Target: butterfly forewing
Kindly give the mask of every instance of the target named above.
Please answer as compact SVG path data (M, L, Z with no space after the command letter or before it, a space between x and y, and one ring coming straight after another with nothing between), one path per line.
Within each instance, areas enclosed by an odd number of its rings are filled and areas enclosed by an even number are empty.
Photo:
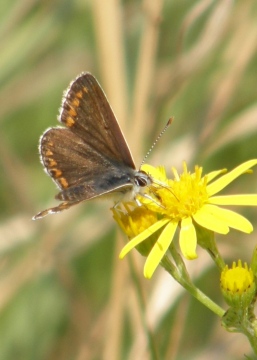
M77 78L71 85L63 101L62 109L59 121L64 124L74 133L89 145L88 146L109 158L122 162L128 166L135 169L134 162L124 137L111 108L103 91L95 78L91 74L87 73Z

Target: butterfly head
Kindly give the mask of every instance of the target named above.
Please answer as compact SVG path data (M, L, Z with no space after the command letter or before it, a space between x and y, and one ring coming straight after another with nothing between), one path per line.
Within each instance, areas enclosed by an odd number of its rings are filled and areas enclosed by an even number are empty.
M137 197L135 196L139 194L143 196L147 191L148 187L153 183L153 180L151 176L144 171L143 170L142 170L135 171L135 172L133 180L133 195L135 199Z
M152 180L151 176L144 171L142 170L138 170L140 171L136 171L135 176L134 183L135 181L135 187L136 185L139 189L151 185L153 181Z

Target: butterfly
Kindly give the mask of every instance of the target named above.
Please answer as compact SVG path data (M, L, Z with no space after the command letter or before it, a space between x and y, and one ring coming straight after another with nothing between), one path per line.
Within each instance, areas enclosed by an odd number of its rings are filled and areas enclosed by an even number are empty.
M152 181L151 176L140 170L136 169L131 153L115 116L101 87L93 75L87 72L80 75L71 83L64 96L58 121L66 127L55 127L47 129L40 138L39 150L43 167L57 185L61 191L56 195L56 199L62 201L59 205L42 211L35 215L33 219L38 219L50 214L57 213L81 202L104 196L112 197L116 203L126 198L134 200L137 194L142 192L145 187L151 185Z

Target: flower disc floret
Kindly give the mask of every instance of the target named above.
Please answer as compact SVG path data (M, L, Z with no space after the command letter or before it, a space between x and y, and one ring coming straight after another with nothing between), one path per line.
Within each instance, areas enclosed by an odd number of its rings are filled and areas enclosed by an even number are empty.
M207 177L201 178L202 168L195 166L195 173L191 174L187 169L186 164L184 164L184 172L179 178L176 169L172 169L174 174L175 180L166 180L155 189L151 189L155 194L157 198L161 199L161 206L156 205L156 210L163 215L167 216L178 222L196 213L208 199L208 195L206 187L207 185ZM154 183L153 186L157 186ZM143 204L144 200L142 200Z

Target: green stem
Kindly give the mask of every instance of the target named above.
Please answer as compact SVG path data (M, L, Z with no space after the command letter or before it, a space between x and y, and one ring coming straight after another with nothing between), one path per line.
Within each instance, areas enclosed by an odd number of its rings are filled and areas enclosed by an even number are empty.
M181 282L181 285L190 293L199 301L213 312L220 317L222 317L225 313L225 311L201 291L192 284L185 283Z
M257 354L257 339L256 335L254 335L247 333L244 332L244 333L247 337L255 354L256 356Z
M215 241L214 232L208 230L199 226L200 225L194 224L195 226L196 231L197 235L197 242L203 249L207 250L209 254L214 261L216 265L219 269L221 271L225 268L225 263L219 252Z
M202 292L197 288L195 286L191 281L189 277L190 276L184 276L187 272L185 266L186 265L182 265L183 261L180 257L176 257L176 261L180 261L179 267L182 268L183 266L183 271L179 270L179 268L174 266L174 265L170 260L167 255L165 255L161 263L162 265L171 276L179 283L193 296L204 305L220 317L222 317L225 313L225 311Z

